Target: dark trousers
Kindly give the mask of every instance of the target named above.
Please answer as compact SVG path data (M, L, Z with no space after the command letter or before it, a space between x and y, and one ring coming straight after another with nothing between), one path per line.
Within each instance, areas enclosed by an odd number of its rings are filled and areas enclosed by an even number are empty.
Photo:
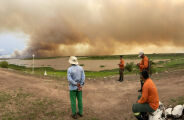
M133 103L132 110L135 116L138 120L145 120L146 119L147 120L148 116L146 116L147 112L151 112L149 113L156 111L152 109L148 103L141 104L139 103L135 103L134 105ZM140 94L138 97L138 101L141 97L141 96Z
M144 82L141 78L140 80L141 87L140 91L142 92L143 84L144 86Z
M119 74L120 78L119 76L119 81L123 81L124 79L124 69L119 69Z
M140 92L142 92L142 87L143 89L144 82L141 77L142 72L138 73L140 74L140 81L141 87Z

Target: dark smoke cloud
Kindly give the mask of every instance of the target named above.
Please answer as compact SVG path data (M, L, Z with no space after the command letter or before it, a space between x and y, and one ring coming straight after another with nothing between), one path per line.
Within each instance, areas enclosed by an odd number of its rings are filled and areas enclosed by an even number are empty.
M71 55L92 55L115 54L117 50L123 46L129 46L130 50L135 46L146 47L144 46L154 45L158 47L163 46L184 47L184 0L61 0L8 0L0 0L0 31L8 30L13 31L21 30L26 34L30 35L30 40L27 45L28 47L22 53L26 56L30 56L33 52L38 56L48 56Z

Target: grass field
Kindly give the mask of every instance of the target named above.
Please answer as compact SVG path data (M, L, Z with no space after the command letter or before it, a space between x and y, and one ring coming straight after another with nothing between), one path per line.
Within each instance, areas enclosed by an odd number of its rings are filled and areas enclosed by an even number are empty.
M176 105L183 105L184 103L184 96L179 96L181 97L173 98L170 100L170 104L175 106Z
M50 119L57 119L63 114L65 113L59 111L62 111L58 108L53 109L54 106L55 108L55 104L59 104L58 105L62 102L56 100L52 100L48 98L40 98L35 96L35 95L24 92L22 89L19 89L19 90L12 92L0 92L0 105L1 103L0 109L2 117L1 119L4 120L24 120L43 119L45 118ZM13 106L13 110L12 108Z
M157 73L165 71L168 71L176 69L183 69L184 67L184 59L182 58L175 58L177 59L172 59L168 61L158 61L157 63L153 63L152 68L152 73ZM56 70L50 67L39 67L34 69L34 74L37 75L44 75L44 72L47 71L48 76L57 78L62 77L66 77L67 73L67 71L65 70ZM119 69L112 69L112 70L94 71L85 71L86 77L104 77L113 76L119 74ZM32 74L32 68L27 67L23 66L19 66L11 64L9 64L8 67L10 69L12 69L24 72L30 74ZM139 72L139 70L135 64L132 64L133 70L129 72L126 68L124 74L138 74Z

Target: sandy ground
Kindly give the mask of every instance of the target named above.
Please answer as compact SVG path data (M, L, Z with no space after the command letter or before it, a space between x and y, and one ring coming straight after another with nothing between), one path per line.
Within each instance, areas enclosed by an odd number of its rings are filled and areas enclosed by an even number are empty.
M117 68L118 68L119 60L79 60L79 64L83 64L85 66L83 66L85 70L95 71L106 70L111 70ZM68 58L69 57L64 57L66 58L49 59L45 59L35 60L35 67L50 67L60 70L65 70L69 67ZM6 60L11 64L14 64L22 66L32 67L33 62L32 60L28 60L12 59L8 59L10 60ZM125 60L125 64L127 63L134 62L136 64L140 62L140 59L134 60L127 59ZM154 62L161 61L165 61L169 59L164 59L166 60L154 60ZM105 67L100 67L100 66L104 66Z
M107 78L91 79L87 78L85 86L83 89L84 117L84 118L88 118L92 116L99 118L102 120L135 120L131 112L132 104L136 101L138 94L137 90L139 89L139 76L133 75L125 76L125 81L121 83L117 81L118 76L111 77ZM21 88L25 91L36 94L42 97L48 97L52 99L56 99L60 100L64 102L63 110L70 110L70 106L68 90L68 86L66 78L62 78L59 81L46 78L40 78L28 75L21 74L11 70L4 69L0 69L0 91L4 91L15 90ZM184 70L173 71L173 72L157 74L152 76L152 78L156 85L158 89L160 99L164 104L169 105L170 98L175 98L180 96L184 96ZM63 116L64 120L68 120L72 119L69 117L71 110L69 115Z

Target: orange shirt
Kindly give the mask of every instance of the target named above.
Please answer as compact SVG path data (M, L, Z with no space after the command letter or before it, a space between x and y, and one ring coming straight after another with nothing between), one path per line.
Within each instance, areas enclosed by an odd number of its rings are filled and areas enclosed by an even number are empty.
M140 70L142 73L143 69L147 69L148 68L149 60L147 56L144 56L144 59L143 57L140 63Z
M151 79L149 77L145 82L143 86L142 96L138 101L138 103L144 104L142 103L148 103L152 109L156 110L159 106L159 98L156 86L155 85Z
M120 69L124 69L124 60L122 58L120 61L119 67Z

